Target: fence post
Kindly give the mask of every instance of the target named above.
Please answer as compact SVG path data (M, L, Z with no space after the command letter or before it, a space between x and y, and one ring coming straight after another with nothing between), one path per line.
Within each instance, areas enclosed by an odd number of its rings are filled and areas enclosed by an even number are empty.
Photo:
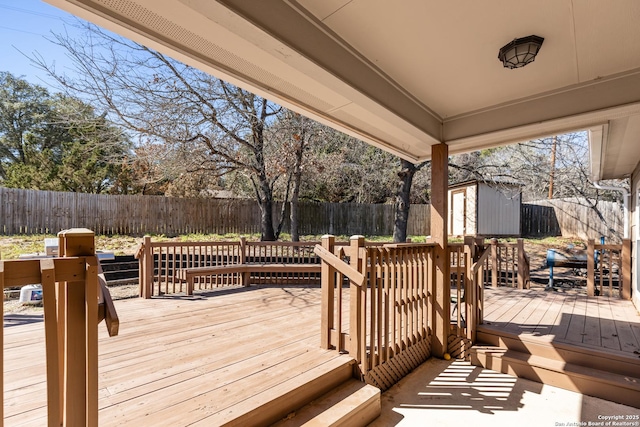
M524 248L524 242L522 238L517 239L518 263L518 269L517 273L518 289L524 289L526 285L525 283L526 275L525 271L527 267L526 262Z
M98 426L98 336L97 332L98 320L98 262L95 256L94 233L86 229L71 229L59 233L59 254L64 257L84 257L82 262L85 266L85 281L63 282L66 293L66 306L64 316L64 366L63 425L68 426Z
M621 260L622 268L622 276L620 284L620 296L622 299L629 300L631 299L631 270L632 266L631 261L631 240L625 238L622 242Z
M142 289L142 297L149 300L152 296L153 290L153 277L154 267L153 250L151 244L151 236L145 235L143 239L143 249L142 258L140 263L143 276Z
M350 320L349 333L350 337L349 354L360 364L366 364L366 360L362 357L362 353L366 351L364 329L362 326L362 321L364 314L362 307L363 303L366 303L366 299L362 298L362 290L357 286L350 282ZM364 236L353 235L350 239L350 265L359 272L364 273L359 255L360 248L364 247ZM362 287L366 293L366 281Z
M595 239L589 239L587 243L587 296L595 296L595 261L594 257L595 253Z
M321 263L321 293L322 297L321 304L321 348L328 349L332 348L331 333L334 327L334 315L335 271L324 259ZM331 235L324 235L322 238L322 247L333 254L335 243L335 237ZM337 342L335 346L338 350L343 350L338 347L340 347L341 337L337 337ZM341 283L338 292L342 292L342 285ZM342 308L338 306L338 311Z
M492 271L492 287L497 289L498 285L498 276L500 272L498 270L498 240L494 238L491 241L491 249Z

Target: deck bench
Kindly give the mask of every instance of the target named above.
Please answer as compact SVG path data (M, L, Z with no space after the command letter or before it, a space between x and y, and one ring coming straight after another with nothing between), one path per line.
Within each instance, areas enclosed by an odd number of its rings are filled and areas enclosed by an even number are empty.
M194 287L194 278L199 277L220 274L226 274L241 273L242 277L241 282L243 286L250 286L250 273L321 273L321 264L294 264L276 263L254 264L247 263L243 264L238 264L214 266L183 268L176 270L176 279L187 283L187 295L192 295Z

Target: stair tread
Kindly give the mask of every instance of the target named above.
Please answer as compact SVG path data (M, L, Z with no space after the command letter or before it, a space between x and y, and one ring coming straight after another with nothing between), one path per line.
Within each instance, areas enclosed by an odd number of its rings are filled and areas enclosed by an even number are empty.
M588 344L581 343L578 345L569 341L559 340L551 335L541 337L536 335L523 333L514 333L501 330L497 330L485 325L482 325L478 328L479 342L483 342L481 339L491 337L486 345L496 345L491 339L510 339L525 345L549 346L557 350L562 350L586 354L593 356L617 359L627 362L636 363L640 366L640 360L623 351L614 349L604 349L600 347Z
M354 379L352 379L307 405L294 413L290 414L286 419L275 425L279 427L305 426L310 427L316 426L321 427L337 425L343 425L350 421L355 425L366 425L372 421L372 413L377 417L380 412L380 390L375 387ZM360 414L360 410L368 409L367 414Z
M239 425L265 425L270 424L284 417L289 413L304 406L310 401L319 397L328 391L351 379L352 367L355 362L353 358L343 355L335 358L319 366L313 368L292 379L288 380L266 392L260 393L226 410L219 419L215 419L216 423L232 426ZM265 420L271 420L267 424Z
M479 347L474 347L475 351L486 352L490 352L494 354L499 354L499 357L515 360L519 360L530 365L567 374L578 375L610 383L625 384L627 387L636 389L640 391L640 376L637 377L609 372L594 368L582 366L577 364L556 360L541 356L532 355L509 349L499 347L481 346Z

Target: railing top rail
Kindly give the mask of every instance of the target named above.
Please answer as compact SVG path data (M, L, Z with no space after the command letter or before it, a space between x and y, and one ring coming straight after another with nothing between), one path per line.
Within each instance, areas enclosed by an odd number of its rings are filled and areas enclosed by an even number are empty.
M490 255L491 251L490 248L486 248L476 262L473 264L472 269L473 273L476 273Z
M366 277L348 264L343 261L331 252L320 245L316 245L314 249L315 254L332 267L348 278L355 284L360 287L364 285L366 280Z
M26 260L8 260L0 261L0 269L4 271L4 287L15 287L41 283L41 259L28 259ZM49 258L54 262L55 270L55 282L69 282L84 281L86 273L86 259L91 257L66 257L64 258Z
M154 248L176 247L195 246L240 246L240 241L193 241L191 242L151 242L151 247Z
M595 244L593 249L600 250L622 250L623 246L622 244Z
M364 247L380 247L391 243L387 242L381 242L365 241ZM347 242L342 241L338 242L335 242L335 246L349 246L351 242Z
M383 248L393 249L400 248L398 249L407 248L433 248L437 245L434 243L388 243L390 244L385 244L384 243Z
M293 242L271 241L247 241L246 244L248 246L276 246L291 247L310 246L314 246L322 242L316 241L309 241Z

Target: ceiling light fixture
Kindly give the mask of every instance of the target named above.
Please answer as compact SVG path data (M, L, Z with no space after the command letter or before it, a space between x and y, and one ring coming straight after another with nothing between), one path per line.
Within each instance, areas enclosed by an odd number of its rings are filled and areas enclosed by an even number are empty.
M544 40L544 38L534 35L516 39L515 39L501 48L499 52L498 57L505 67L511 69L524 67L526 65L534 61Z

